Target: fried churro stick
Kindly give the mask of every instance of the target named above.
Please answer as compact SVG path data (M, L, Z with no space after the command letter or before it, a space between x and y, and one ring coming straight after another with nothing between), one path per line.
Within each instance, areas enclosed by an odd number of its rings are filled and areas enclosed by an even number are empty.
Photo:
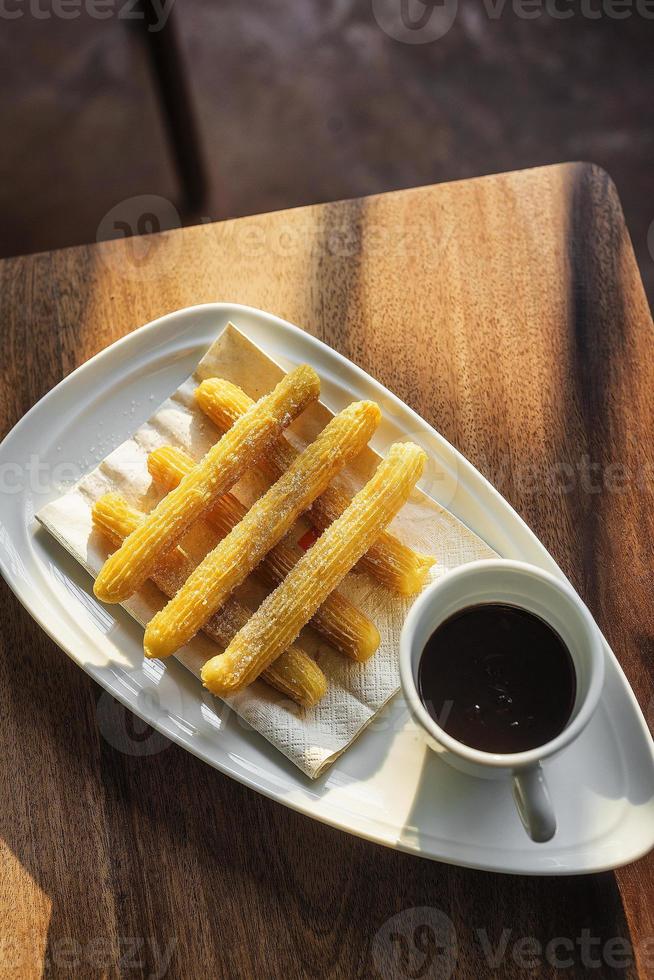
M276 439L284 428L312 401L319 396L320 383L315 371L306 365L289 372L272 392L261 399L213 446L173 492L167 495L106 562L96 580L94 590L97 597L105 602L119 602L129 597L149 577L159 557L172 547L214 498L224 494Z
M250 683L279 656L280 651L295 638L315 609L355 564L381 529L386 526L405 502L422 473L426 459L425 452L413 444L394 444L371 479L353 499L347 509L324 533L298 563L279 587L269 595L223 653L206 662L202 670L202 681L209 690L221 696L233 694Z
M378 629L358 608L338 592L332 592L312 618L310 624L336 649L355 661L365 661L377 650L380 640ZM193 459L183 451L172 447L162 447L148 454L148 468L155 481L169 490L174 489L194 465ZM280 541L265 557L256 570L256 574L273 587L280 583L304 553L301 549ZM231 494L227 493L210 506L203 516L205 520L217 529L221 536L227 535L246 514L248 510Z
M420 554L403 544L390 532L384 530L361 559L361 566L383 584L402 595L410 595L420 591L425 584L430 569L436 561L433 557ZM220 379L207 379L196 391L196 399L201 408L221 431L227 431L254 403L237 385ZM349 504L350 498L344 491L331 485L314 503L305 516L321 532L337 519ZM257 464L274 480L289 467L297 456L297 451L282 435Z
M308 707L315 705L326 692L327 684L325 676L313 659L298 647L289 645L285 652L262 674L262 678L279 691L287 695L300 705ZM94 504L92 515L94 524L115 547L144 521L145 515L129 506L119 494L107 493ZM167 597L174 595L197 565L182 547L176 546L162 558L150 578ZM228 600L224 607L205 624L204 631L210 638L225 647L248 620L251 613L234 600Z
M356 402L333 418L317 438L297 459L291 468L256 502L243 519L202 562L173 599L152 619L145 631L144 650L147 657L167 657L191 638L222 604L233 589L244 580L273 546L285 535L297 518L324 489L336 473L366 445L380 419L380 409L373 402Z

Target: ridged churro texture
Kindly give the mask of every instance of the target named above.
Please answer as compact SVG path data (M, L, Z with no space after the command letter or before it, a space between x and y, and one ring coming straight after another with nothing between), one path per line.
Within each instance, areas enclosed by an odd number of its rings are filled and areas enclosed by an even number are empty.
M382 532L377 541L373 542L361 561L361 566L387 587L403 595L411 595L420 591L426 583L429 571L436 561L433 557L417 553L402 543L390 532ZM198 403L205 413L221 431L228 431L253 405L252 399L236 385L221 379L208 379L198 389L196 395ZM306 516L317 529L322 531L341 515L351 500L346 493L337 487L330 486L314 503ZM274 480L292 464L298 452L282 435L257 464Z
M377 627L354 605L338 592L333 592L316 612L311 621L311 626L319 632L331 646L356 661L364 661L374 654L381 642ZM162 447L149 454L148 461L149 472L157 483L169 490L177 486L194 465L193 459L182 450L172 447ZM302 550L281 540L264 558L256 570L256 574L268 584L274 587L281 582L303 554ZM231 494L227 493L208 508L203 518L214 527L222 537L229 533L247 513L247 508Z
M261 399L213 446L173 492L167 495L106 562L96 580L94 590L97 597L106 602L120 602L132 595L150 575L158 558L176 543L192 523L215 498L225 493L239 478L276 440L283 430L308 404L319 397L320 383L317 374L309 366L301 366L285 376L273 391Z
M359 559L371 542L389 522L405 502L423 471L426 460L424 451L412 443L394 444L371 479L353 499L347 509L322 535L281 584L262 604L224 652L206 663L202 671L202 681L208 689L219 696L230 696L249 684L278 657L281 650L296 637L315 609Z
M262 678L270 685L302 706L310 707L316 704L326 692L327 684L325 676L313 659L298 647L290 645L269 669L262 674ZM92 514L94 524L113 545L117 546L144 521L145 515L131 507L118 493L108 493L94 503ZM175 547L159 563L150 578L166 596L171 597L177 592L196 565L181 547ZM205 634L225 648L252 614L231 598L219 613L215 614L204 626Z
M268 491L252 507L241 521L202 562L174 598L152 619L145 632L144 649L148 657L166 657L173 653L196 633L236 586L241 583L274 545L285 535L297 518L325 488L337 472L363 449L380 421L380 409L374 402L355 402L334 417L316 439Z

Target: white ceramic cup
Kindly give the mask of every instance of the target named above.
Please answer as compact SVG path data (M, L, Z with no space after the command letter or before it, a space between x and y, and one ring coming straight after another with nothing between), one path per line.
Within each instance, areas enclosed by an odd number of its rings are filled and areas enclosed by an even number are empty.
M434 583L416 600L405 621L400 640L400 670L403 693L415 720L426 734L429 745L454 767L480 778L510 778L513 783L513 795L519 815L528 834L535 842L544 842L552 838L556 830L556 818L541 764L563 750L580 735L597 707L604 681L604 651L600 632L586 606L567 582L526 563L499 559L473 562L458 568ZM545 744L523 752L507 754L487 752L470 747L447 734L427 711L418 693L418 666L425 646L434 631L454 614L468 607L485 603L504 603L532 612L549 624L559 635L570 651L576 675L576 696L570 719L561 733Z

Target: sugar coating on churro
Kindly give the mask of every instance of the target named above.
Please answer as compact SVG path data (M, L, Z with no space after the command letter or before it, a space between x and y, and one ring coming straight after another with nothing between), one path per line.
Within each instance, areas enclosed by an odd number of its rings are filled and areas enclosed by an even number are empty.
M292 570L281 584L263 603L222 654L207 662L202 671L202 682L215 694L226 696L234 693L253 681L263 669L272 664L286 644L296 637L315 609L359 559L371 542L389 522L405 502L423 472L426 456L423 450L411 443L393 445L373 476L352 500L345 512L331 525Z
M284 428L312 401L319 396L320 384L317 374L309 366L300 366L285 377L270 394L263 397L212 447L180 484L159 503L140 526L127 537L121 546L105 563L96 580L94 590L97 597L106 602L119 602L129 597L150 575L158 559L178 541L191 524L213 500L226 492L239 478L274 442Z
M429 572L435 562L435 558L418 553L401 542L390 532L384 530L362 558L359 565L384 585L403 595L411 595L420 591L426 583ZM228 431L253 404L252 399L237 386L223 379L208 379L199 387L196 397L201 408L221 431ZM306 516L318 530L322 531L341 515L352 499L340 487L330 486L314 503ZM297 456L297 451L282 434L258 464L271 479L277 479L281 472L289 468Z
M311 619L311 625L337 650L354 660L363 661L372 656L379 646L380 638L378 630L368 617L340 593L332 592ZM170 489L174 488L194 465L192 457L176 447L165 446L150 452L148 459L148 468L155 481ZM282 581L304 553L301 549L281 540L268 553L257 567L256 574L269 585L275 586ZM221 536L225 536L247 514L247 508L229 492L216 501L204 514L204 519L219 531Z
M290 645L269 669L262 674L263 679L273 687L303 706L314 706L322 697L328 688L325 676L313 659L298 647ZM115 493L109 493L100 498L93 506L92 515L94 524L108 539L113 545L118 546L125 537L143 523L145 515L131 507L121 496ZM190 557L178 546L162 558L150 578L167 597L174 596L196 566ZM205 625L203 631L224 648L249 619L251 613L231 598ZM216 536L208 532L208 540L216 544Z
M239 523L202 562L173 599L155 616L146 629L143 646L148 657L164 657L173 653L196 633L236 586L241 583L270 549L286 534L297 518L325 488L334 475L366 445L380 420L380 409L374 402L355 402L333 418L312 444L308 446L276 483L257 501Z

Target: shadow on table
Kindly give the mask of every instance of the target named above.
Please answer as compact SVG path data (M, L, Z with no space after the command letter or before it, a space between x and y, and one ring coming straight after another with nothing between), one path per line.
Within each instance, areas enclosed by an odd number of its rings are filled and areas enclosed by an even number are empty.
M521 956L535 956L533 943L515 944L532 936L544 946L558 936L574 940L575 975L598 976L597 969L581 960L586 935L589 961L609 939L630 939L614 875L558 880L508 877L447 867L376 846L322 825L263 798L228 779L156 734L151 754L125 755L99 736L95 712L97 689L45 636L3 586L6 620L17 625L11 641L4 637L0 661L5 718L11 719L16 766L3 814L2 838L29 878L19 881L7 922L25 921L21 942L31 957L49 906L48 940L40 964L47 975L94 975L94 963L104 962L113 976L119 957L138 966L122 968L123 975L157 974L169 956L171 975L336 975L410 975L419 944L425 944L432 921L454 923L461 975L524 975ZM604 962L601 976L631 974ZM540 975L553 975L557 970L540 955ZM141 731L145 747L151 734Z
M3 701L0 719L4 757L13 761L0 817L10 884L4 924L32 975L65 976L123 975L228 976L446 976L441 958L457 950L457 976L559 976L635 976L635 969L620 944L631 936L614 874L574 878L534 878L497 875L445 866L370 844L299 815L237 784L147 729L134 728L134 741L143 743L139 754L126 755L100 736L97 718L98 689L45 635L2 584L2 619L7 628L0 639L0 687ZM346 308L359 280L356 256L345 256L350 272L340 300ZM356 348L341 348L357 361ZM47 923L47 944L39 945Z

